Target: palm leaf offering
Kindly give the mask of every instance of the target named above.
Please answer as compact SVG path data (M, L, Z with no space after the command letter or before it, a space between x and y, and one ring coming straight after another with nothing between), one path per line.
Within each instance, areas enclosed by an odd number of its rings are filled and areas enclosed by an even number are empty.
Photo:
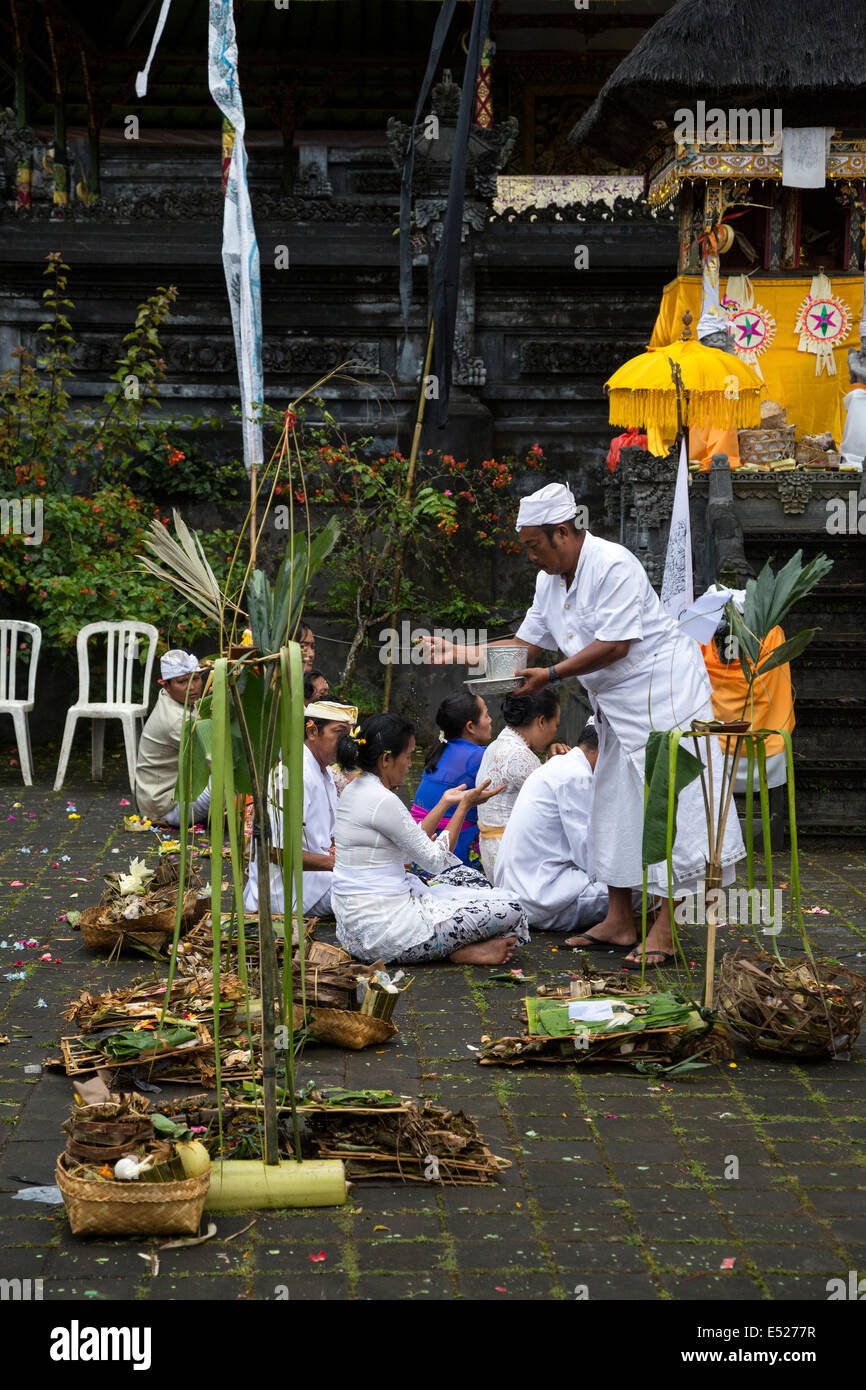
M654 993L637 997L593 995L592 1004L603 1006L598 1012L609 1016L596 1019L571 1016L578 1001L529 997L525 1000L529 1035L534 1036L559 1037L574 1037L587 1030L593 1038L613 1033L638 1033L652 1029L681 1027L690 1023L698 1027L701 1021L697 1006L683 996L669 993Z
M703 1061L732 1060L736 1052L727 1031L685 994L655 990L649 985L637 991L638 975L630 977L628 990L616 987L597 992L591 987L605 978L588 971L583 982L590 986L580 999L561 988L525 998L526 1033L484 1042L478 1060L481 1065L519 1066L528 1062L644 1064L669 1067L695 1056ZM605 1015L597 1018L576 1017L580 1013ZM670 1074L680 1074L692 1069L682 1068Z
M510 1163L492 1154L483 1140L474 1121L462 1112L452 1112L426 1101L423 1105L410 1102L370 1109L369 1103L354 1111L351 1105L327 1105L305 1113L304 1147L316 1159L342 1159L349 1179L474 1185L495 1182Z
M176 1025L162 1028L158 1033L140 1025L136 1027L121 1029L112 1033L85 1039L83 1046L104 1054L115 1061L127 1061L168 1048L174 1048L196 1040L196 1031L186 1026Z
M177 539L171 536L167 528L157 519L152 522L143 542L152 556L141 556L141 566L156 578L172 586L197 609L216 623L220 623L227 608L238 614L240 609L224 595L209 563L197 535L189 530L178 512L173 510L173 520Z

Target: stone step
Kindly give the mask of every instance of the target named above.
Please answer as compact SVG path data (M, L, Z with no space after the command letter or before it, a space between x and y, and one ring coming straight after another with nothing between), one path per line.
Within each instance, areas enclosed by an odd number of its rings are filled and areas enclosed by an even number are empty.
M834 697L860 698L866 688L866 633L862 636L838 635L831 639L823 632L809 646L802 655L795 660L792 671L797 713L801 702L822 702L831 691Z

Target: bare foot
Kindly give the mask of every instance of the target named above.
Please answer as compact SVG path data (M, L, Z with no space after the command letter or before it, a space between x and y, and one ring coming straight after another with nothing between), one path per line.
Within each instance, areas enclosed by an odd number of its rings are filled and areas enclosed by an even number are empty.
M673 953L673 946L668 905L664 903L651 926L649 924L646 939L646 949L647 957L654 956L670 957ZM625 959L626 963L640 963L641 957L641 944L639 940L634 949Z
M510 960L516 945L516 936L500 937L477 943L459 949L452 953L449 958L452 962L486 965L495 965L504 963Z
M630 916L613 915L609 913L605 918L586 932L565 939L564 946L592 947L607 944L627 946L635 942L636 936L634 919Z

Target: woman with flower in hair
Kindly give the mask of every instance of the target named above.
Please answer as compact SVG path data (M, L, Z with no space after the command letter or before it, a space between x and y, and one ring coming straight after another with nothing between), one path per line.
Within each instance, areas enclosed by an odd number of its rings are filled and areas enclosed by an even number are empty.
M336 814L335 857L331 898L340 944L359 960L413 964L447 957L459 963L500 964L510 959L516 945L528 942L526 915L512 895L493 889L481 873L464 866L454 852L468 811L486 803L503 788L485 783L478 787L462 785L445 789L423 819L417 823L396 793L407 779L415 746L414 724L393 714L376 714L340 739L336 755L345 769L360 768L360 774L342 794ZM406 863L416 863L435 878L428 885L405 870ZM445 828L439 827L448 812Z

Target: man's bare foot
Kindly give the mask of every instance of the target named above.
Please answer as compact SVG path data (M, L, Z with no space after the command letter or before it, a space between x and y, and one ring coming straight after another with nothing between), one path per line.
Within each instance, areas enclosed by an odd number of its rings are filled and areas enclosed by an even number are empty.
M586 932L565 939L564 945L590 948L611 945L629 946L636 941L635 923L631 915L623 917L618 914L614 915L609 913L605 918Z
M504 963L510 960L516 946L517 939L514 935L492 939L467 946L452 952L449 958L452 962L488 965L495 965Z
M646 939L647 964L657 964L662 963L657 957L673 957L673 944L670 926L670 918L665 907L658 915L652 927L648 929ZM625 956L625 964L641 962L641 943L639 939L630 955Z

